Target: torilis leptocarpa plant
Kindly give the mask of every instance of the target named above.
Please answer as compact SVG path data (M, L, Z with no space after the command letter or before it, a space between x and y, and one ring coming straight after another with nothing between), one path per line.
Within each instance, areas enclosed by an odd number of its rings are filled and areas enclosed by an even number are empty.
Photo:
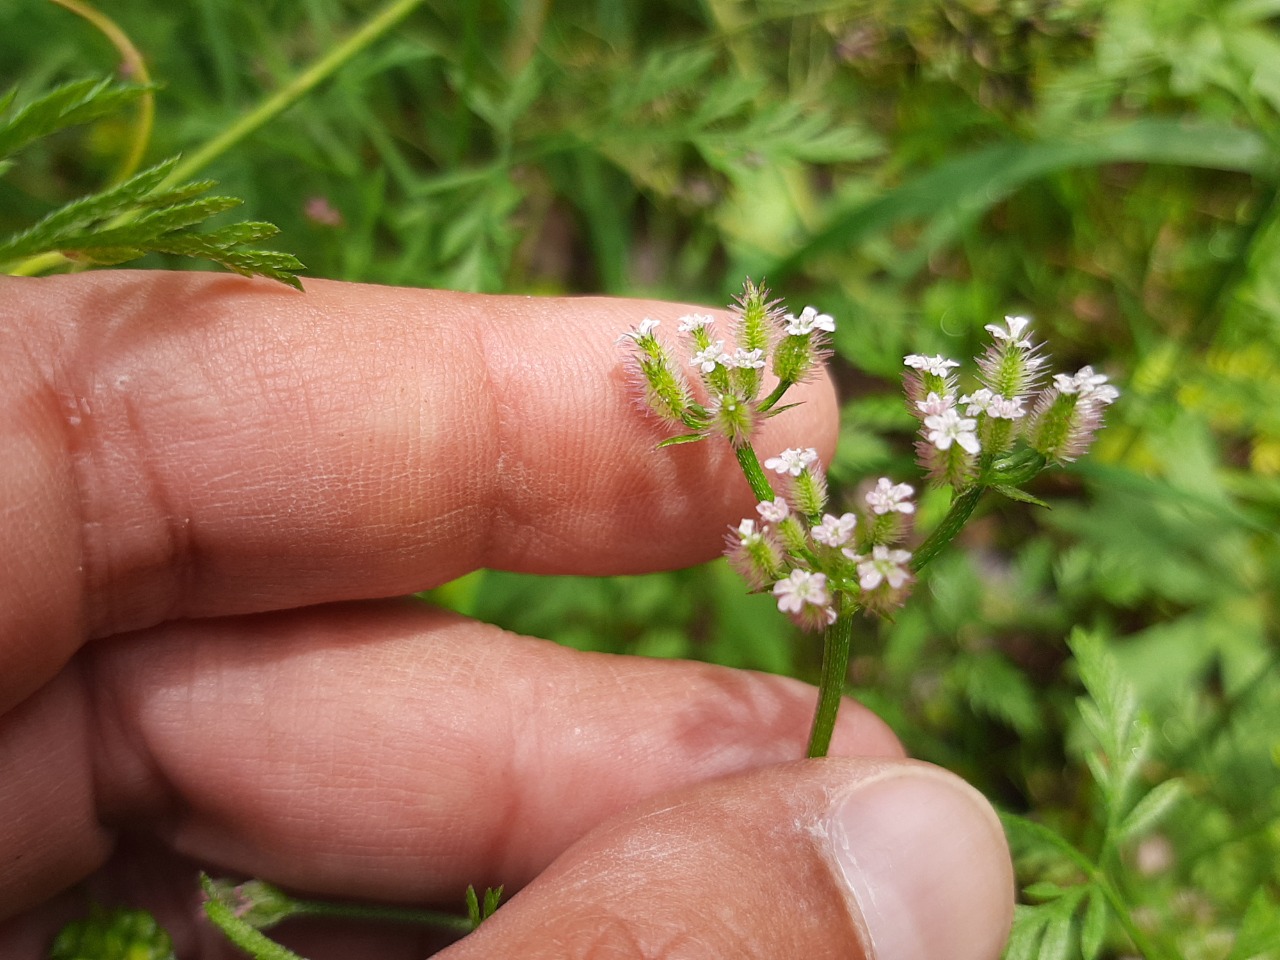
M991 488L1018 501L1040 502L1021 487L1051 464L1073 460L1088 450L1106 409L1119 395L1104 375L1087 366L1072 374L1049 374L1047 356L1031 335L1029 319L1017 315L985 327L992 340L977 361L977 385L965 392L957 376L960 362L943 356L910 355L904 358L906 405L920 423L917 458L929 484L952 488L951 508L931 534L912 550L907 547L916 510L913 485L884 476L869 481L853 510L838 512L830 506L826 477L815 448L791 448L761 459L752 443L763 420L789 408L781 403L789 388L817 374L828 355L836 320L812 306L791 314L762 287L749 281L731 306L727 332L711 314L690 313L676 319L679 349L658 337L659 319L647 318L619 339L627 349L627 362L648 408L678 431L659 447L720 437L729 442L757 501L756 514L729 528L726 554L752 590L773 592L779 609L808 631L824 631L824 655L819 697L807 755L825 756L830 744L850 652L854 615L860 610L885 615L904 604L920 570L961 531L983 492Z

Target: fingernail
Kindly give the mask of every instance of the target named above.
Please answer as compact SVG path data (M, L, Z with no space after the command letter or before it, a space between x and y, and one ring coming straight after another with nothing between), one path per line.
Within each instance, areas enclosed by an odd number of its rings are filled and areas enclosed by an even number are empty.
M996 960L1009 932L1014 896L1012 870L999 822L978 792L949 774L924 766L863 783L834 804L827 827L836 871L848 888L869 960L925 960L944 956L952 960Z

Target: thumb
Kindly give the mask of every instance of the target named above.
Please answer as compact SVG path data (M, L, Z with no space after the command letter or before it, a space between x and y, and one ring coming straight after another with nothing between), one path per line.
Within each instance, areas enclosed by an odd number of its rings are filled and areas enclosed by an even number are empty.
M1012 924L1013 872L998 819L978 792L946 771L919 762L830 758L767 768L664 795L634 806L585 836L473 934L437 956L444 960L475 960L512 957L561 960L667 958L718 960L857 958L861 960L996 960Z

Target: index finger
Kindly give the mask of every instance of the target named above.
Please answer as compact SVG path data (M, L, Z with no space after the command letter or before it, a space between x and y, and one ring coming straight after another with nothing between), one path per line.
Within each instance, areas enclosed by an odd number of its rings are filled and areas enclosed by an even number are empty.
M726 444L711 442L655 451L664 430L636 407L614 340L645 316L675 319L682 307L645 301L480 296L313 281L302 295L276 285L217 275L119 271L37 280L5 278L0 284L5 380L0 386L1 488L0 553L23 560L0 584L0 709L22 697L56 670L83 639L177 618L261 611L334 600L385 596L425 589L481 566L534 572L621 573L688 565L716 554L727 522L749 513L753 499ZM763 452L802 444L829 453L837 431L830 385L822 380L797 392L810 402L767 423L758 442Z

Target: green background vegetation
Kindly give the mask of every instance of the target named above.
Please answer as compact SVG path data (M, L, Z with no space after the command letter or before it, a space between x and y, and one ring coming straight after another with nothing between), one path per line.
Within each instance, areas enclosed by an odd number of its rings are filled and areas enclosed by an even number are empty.
M894 622L859 627L850 688L890 721L914 753L963 773L1004 809L1049 828L1009 821L1027 888L1012 952L1018 956L1280 957L1280 706L1276 606L1280 591L1280 3L1275 0L864 0L860 2L429 1L297 104L198 171L246 202L240 212L283 228L277 242L321 277L485 291L638 295L723 304L748 274L838 317L836 372L844 399L842 447L831 470L837 499L868 476L912 477L911 427L898 387L904 353L976 354L984 325L1012 312L1032 315L1060 370L1092 362L1123 388L1093 455L1031 487L1053 510L990 501ZM438 591L438 598L476 616L581 648L707 660L816 678L819 644L797 635L766 597L750 597L721 563L642 578L545 580L485 571ZM108 10L141 50L160 89L148 162L197 149L358 28L375 9L372 3L118 0ZM26 225L60 202L105 185L127 150L135 115L129 111L30 148L0 184L0 235ZM0 88L18 84L20 103L58 80L111 73L119 58L98 32L51 2L20 0L0 6ZM921 511L924 528L946 507L934 498Z

